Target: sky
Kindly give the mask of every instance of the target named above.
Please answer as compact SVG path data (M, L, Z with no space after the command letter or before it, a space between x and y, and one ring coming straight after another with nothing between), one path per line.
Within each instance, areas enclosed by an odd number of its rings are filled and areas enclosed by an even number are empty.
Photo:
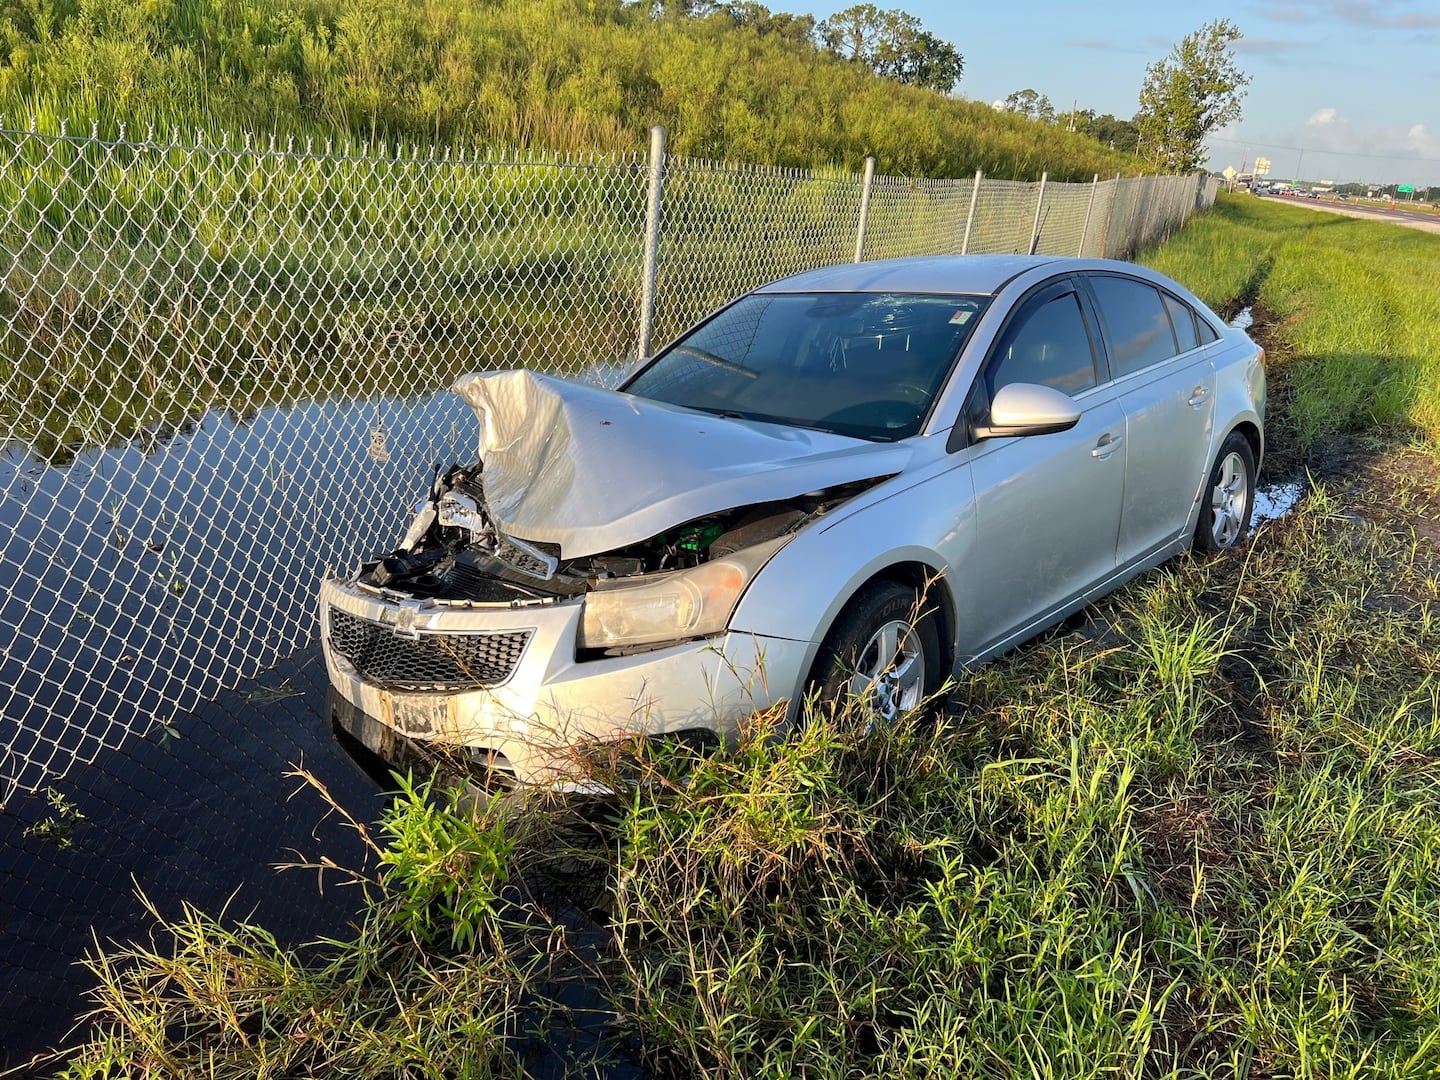
M959 95L988 103L1027 87L1047 96L1059 113L1077 105L1129 119L1135 113L1147 65L1166 56L1176 43L1208 21L1227 17L1245 36L1233 46L1238 67L1251 77L1241 120L1208 139L1211 170L1251 168L1257 155L1270 158L1273 179L1440 185L1440 0L1319 0L1312 2L1178 4L1161 1L1085 4L1061 0L985 3L974 0L873 0L879 9L898 8L916 16L927 30L954 45L965 58L965 73L957 88ZM770 3L771 10L810 11L820 20L854 1Z

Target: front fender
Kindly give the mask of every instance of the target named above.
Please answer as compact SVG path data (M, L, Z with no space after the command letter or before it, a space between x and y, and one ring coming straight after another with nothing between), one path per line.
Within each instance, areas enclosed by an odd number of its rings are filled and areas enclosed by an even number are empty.
M809 642L810 648L805 669L807 673L823 638L845 605L865 583L900 564L918 564L935 573L957 623L963 625L963 575L975 539L974 492L969 468L961 466L833 521L823 519L806 528L767 563L743 596L731 619L730 630Z

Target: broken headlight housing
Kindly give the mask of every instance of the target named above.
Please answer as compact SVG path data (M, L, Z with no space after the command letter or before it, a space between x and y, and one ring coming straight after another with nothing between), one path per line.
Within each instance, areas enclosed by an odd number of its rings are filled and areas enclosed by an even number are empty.
M591 650L660 644L716 635L724 630L744 590L769 559L791 539L791 533L687 569L605 583L586 594L578 644L581 649Z

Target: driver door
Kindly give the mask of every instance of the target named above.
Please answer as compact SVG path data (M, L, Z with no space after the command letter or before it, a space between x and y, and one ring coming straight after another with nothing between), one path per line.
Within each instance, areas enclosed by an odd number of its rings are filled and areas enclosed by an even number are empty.
M1005 384L1023 382L1050 386L1069 394L1082 409L1079 422L1066 432L986 440L968 447L975 491L976 547L965 581L962 637L983 653L1057 612L1114 572L1125 475L1125 417L1106 372L1093 327L1074 285L1069 278L1046 285L1022 303L984 363L961 423L984 422L992 395Z

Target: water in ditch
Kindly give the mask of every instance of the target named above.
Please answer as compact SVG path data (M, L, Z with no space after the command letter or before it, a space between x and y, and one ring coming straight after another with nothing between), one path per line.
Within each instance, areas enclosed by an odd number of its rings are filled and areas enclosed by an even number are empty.
M79 962L96 944L148 941L154 928L141 894L172 918L187 905L260 924L289 945L346 933L360 905L355 889L276 865L326 858L349 868L363 865L364 848L315 790L288 773L302 766L356 819L373 822L383 805L380 787L332 734L323 661L313 643L314 597L320 575L392 544L435 464L474 457L474 416L452 393L436 391L408 397L279 405L242 416L216 409L185 425L113 446L81 449L63 463L43 461L13 446L0 452L0 624L9 637L0 654L0 1072L79 1040L93 978ZM561 1074L565 1055L594 1042L594 1033L570 1031L526 1066L536 1075ZM596 369L588 378L613 384L616 372ZM601 1075L635 1075L624 1061Z
M1287 481L1260 487L1256 492L1251 521L1252 528L1271 521L1282 519L1293 511L1305 494L1304 485L1296 481Z
M285 773L303 765L359 820L372 820L380 806L376 786L335 745L324 708L325 671L312 638L314 589L320 573L388 540L435 457L469 452L453 444L468 411L446 392L401 400L305 403L238 415L216 409L189 423L119 445L80 450L64 465L41 461L12 445L0 455L0 629L0 882L0 1069L16 1066L40 1051L70 1043L92 979L77 963L98 942L144 940L152 927L137 893L175 916L183 903L258 921L291 943L342 932L357 908L354 891L332 886L320 894L314 874L275 871L276 864L323 856L353 866L363 850L318 796Z

